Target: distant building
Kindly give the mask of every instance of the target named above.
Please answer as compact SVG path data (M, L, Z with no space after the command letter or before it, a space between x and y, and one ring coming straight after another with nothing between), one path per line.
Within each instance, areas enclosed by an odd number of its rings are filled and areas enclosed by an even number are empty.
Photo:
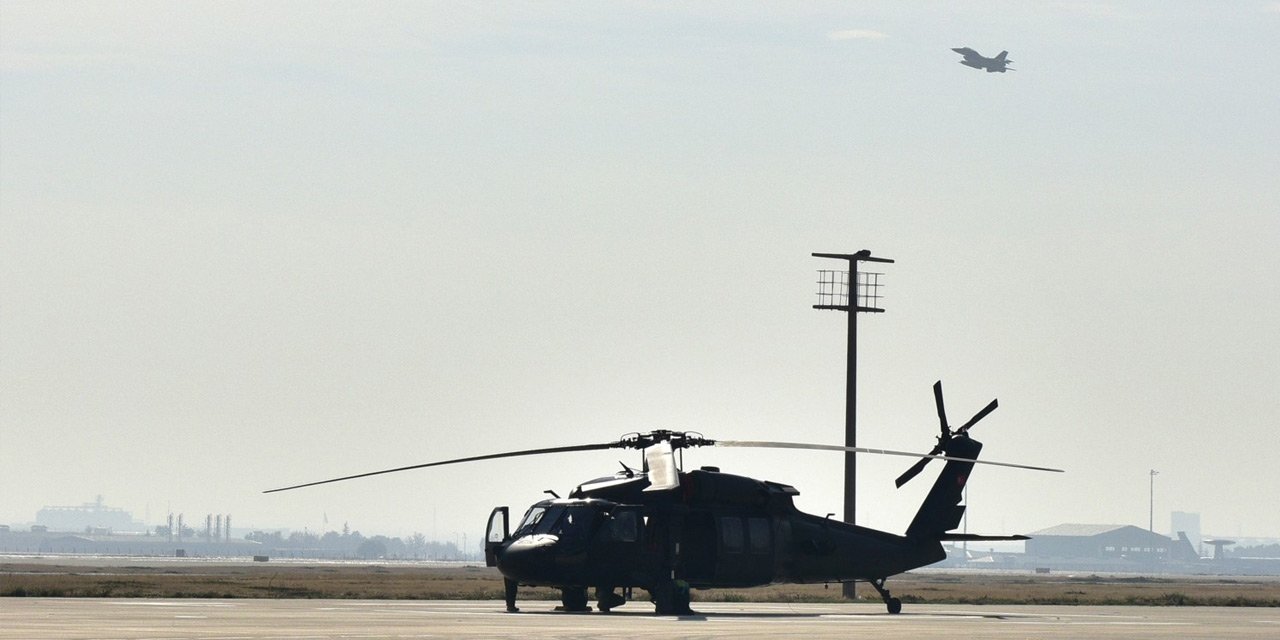
M1131 525L1063 524L1031 533L1031 539L1026 542L1026 554L1035 558L1050 559L1121 561L1147 563L1164 561L1170 553L1171 541L1168 537Z
M213 542L198 540L176 541L163 536L139 534L107 534L46 531L44 525L36 525L31 532L10 532L0 536L0 553L43 554L77 554L164 557L174 557L181 554L187 557L249 557L265 554L261 543L242 540L217 541Z
M146 532L146 525L134 519L131 513L122 509L105 506L102 496L97 496L96 502L75 506L47 506L39 510L36 515L37 524L53 531L76 532L83 532L87 530L129 532Z

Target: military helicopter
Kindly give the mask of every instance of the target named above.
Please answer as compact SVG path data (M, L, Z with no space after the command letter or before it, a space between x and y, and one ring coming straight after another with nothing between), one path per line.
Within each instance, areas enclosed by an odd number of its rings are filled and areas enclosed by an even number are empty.
M508 506L495 507L488 520L485 548L486 563L504 575L506 610L515 613L519 585L556 587L562 592L560 611L589 612L588 588L594 588L597 609L605 613L632 600L637 587L645 590L660 615L690 615L690 589L741 588L780 583L870 582L893 615L901 612L902 603L884 587L888 577L944 560L943 542L967 540L1026 540L1026 535L990 536L953 533L964 513L961 493L975 463L1059 472L1053 468L976 460L983 444L969 437L969 429L998 406L995 399L959 428L948 426L940 381L933 386L941 430L934 448L927 454L869 448L789 442L714 440L695 432L660 430L625 435L616 441L496 453L381 470L274 489L269 493L407 470L512 457L621 448L643 450L643 467L638 470L626 466L612 475L583 482L564 498L556 497L534 503L512 529ZM895 481L899 487L921 472L931 459L945 460L945 465L905 533L898 535L798 511L792 500L799 492L789 485L725 473L712 466L683 472L679 464L683 449L710 446L821 450L918 457L918 461Z

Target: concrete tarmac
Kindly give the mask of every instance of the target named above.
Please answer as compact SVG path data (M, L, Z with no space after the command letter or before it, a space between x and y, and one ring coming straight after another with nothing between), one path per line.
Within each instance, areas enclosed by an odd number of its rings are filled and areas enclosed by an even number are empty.
M610 613L567 614L554 611L555 602L531 601L521 603L521 614L506 614L500 602L453 601L118 599L0 598L0 640L186 640L190 639L267 640L470 638L615 638L621 640L687 638L872 638L884 640L930 637L1001 638L1280 638L1280 608L904 605L904 613L891 617L877 604L694 603L698 616L655 616L649 603L632 603Z

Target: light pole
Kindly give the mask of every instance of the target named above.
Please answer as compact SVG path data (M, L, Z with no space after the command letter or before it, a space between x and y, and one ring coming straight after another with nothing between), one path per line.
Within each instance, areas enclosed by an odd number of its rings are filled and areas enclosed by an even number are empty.
M1156 470L1152 469L1149 472L1149 531L1154 532L1153 524L1154 484L1154 477L1160 473Z
M847 334L845 432L845 447L856 447L856 379L857 347L857 312L881 313L885 311L875 306L879 300L879 273L861 273L857 270L859 262L893 263L892 259L872 257L868 249L851 254L813 253L813 257L847 260L848 271L819 270L818 303L812 308L844 311L848 313ZM854 452L845 452L844 521L854 525L856 516L856 460ZM853 599L856 594L853 581L842 584L844 598Z

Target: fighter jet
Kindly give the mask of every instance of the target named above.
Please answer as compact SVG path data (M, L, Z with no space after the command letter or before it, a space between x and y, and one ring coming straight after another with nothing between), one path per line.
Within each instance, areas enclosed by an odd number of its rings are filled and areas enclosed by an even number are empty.
M1014 61L1006 59L1008 51L1003 51L994 58L987 58L981 55L972 49L967 47L951 49L955 52L963 55L965 60L959 61L960 64L978 69L984 69L988 72L998 72L1003 73L1012 69L1006 66Z

